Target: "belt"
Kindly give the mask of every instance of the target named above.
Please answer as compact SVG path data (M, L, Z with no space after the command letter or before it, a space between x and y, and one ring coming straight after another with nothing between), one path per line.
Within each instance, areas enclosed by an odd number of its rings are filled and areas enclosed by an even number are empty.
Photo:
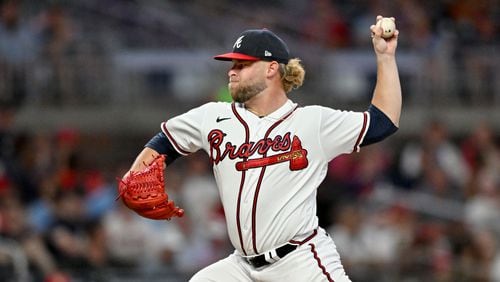
M311 235L301 241L292 240L288 243L284 245L260 255L253 256L249 257L244 257L245 260L251 265L256 268L271 264L279 260L298 248L301 245L312 239L313 237L317 235L317 229L315 229Z
M260 255L245 258L247 262L251 265L256 268L271 264L286 256L288 254L295 250L300 245L288 243L284 245L273 250Z

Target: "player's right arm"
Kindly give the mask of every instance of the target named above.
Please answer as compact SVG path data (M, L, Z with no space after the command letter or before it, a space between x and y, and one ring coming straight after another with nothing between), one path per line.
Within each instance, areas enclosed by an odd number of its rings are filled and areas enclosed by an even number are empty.
M377 80L371 103L368 111L370 118L369 126L366 134L360 146L366 146L381 141L396 132L399 127L399 122L401 114L402 102L402 94L398 71L395 56L399 31L396 30L393 37L386 39L382 38L382 28L372 24L371 29L373 36L372 40L377 60ZM377 16L377 21L381 20L383 16Z
M402 96L397 64L395 56L399 31L396 29L394 36L388 40L381 37L382 33L382 28L379 26L373 25L370 27L373 34L372 40L377 62L377 80L371 103L387 116L396 127L398 127L401 113L402 101ZM377 21L383 17L379 16L378 15Z

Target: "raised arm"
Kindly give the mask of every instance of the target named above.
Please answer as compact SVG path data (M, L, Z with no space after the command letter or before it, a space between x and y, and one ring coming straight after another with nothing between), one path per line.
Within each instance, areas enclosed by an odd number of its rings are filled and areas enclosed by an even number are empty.
M370 28L372 32L372 40L377 62L377 80L372 100L372 104L382 111L393 123L394 125L399 127L399 122L401 113L402 99L401 88L396 60L395 56L399 31L396 30L393 37L386 39L382 38L382 27L373 24ZM383 17L379 15L376 20L378 21Z

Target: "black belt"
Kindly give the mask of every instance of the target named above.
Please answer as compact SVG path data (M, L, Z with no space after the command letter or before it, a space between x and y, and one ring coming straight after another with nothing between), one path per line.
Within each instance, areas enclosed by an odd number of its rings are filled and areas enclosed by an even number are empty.
M284 257L296 249L301 245L307 242L317 235L318 231L317 228L307 237L301 241L291 240L286 244L271 251L258 255L250 257L244 257L245 260L251 265L256 268L271 264L275 262Z
M296 244L287 243L287 244L268 252L267 253L251 257L247 257L245 258L247 262L251 265L256 268L271 264L286 256L288 254L297 249L298 245ZM266 260L266 256L268 257Z

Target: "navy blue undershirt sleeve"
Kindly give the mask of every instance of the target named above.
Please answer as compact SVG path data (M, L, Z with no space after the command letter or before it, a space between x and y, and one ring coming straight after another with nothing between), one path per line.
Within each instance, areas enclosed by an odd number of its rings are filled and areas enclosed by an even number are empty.
M167 156L166 161L167 165L171 164L174 160L181 156L175 149L169 140L163 132L160 132L149 140L146 144L145 147L151 148L152 149L156 151L160 154L163 154Z
M363 141L359 146L364 146L372 144L381 141L396 132L398 129L388 117L380 110L372 104L368 109L368 113L370 114L370 124L366 134Z

